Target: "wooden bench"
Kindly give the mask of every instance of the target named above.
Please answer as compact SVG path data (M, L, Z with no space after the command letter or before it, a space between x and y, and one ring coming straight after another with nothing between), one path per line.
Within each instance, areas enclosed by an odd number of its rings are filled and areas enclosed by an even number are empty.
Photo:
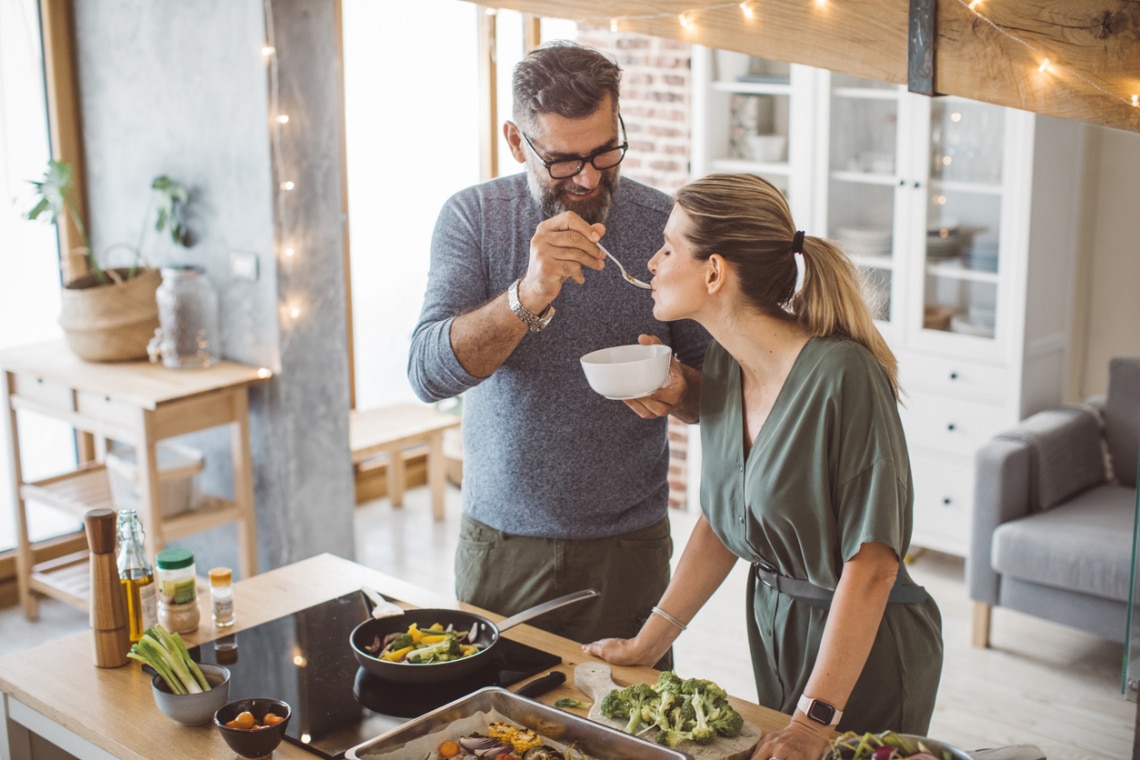
M443 435L445 430L460 426L462 420L457 416L440 412L431 406L417 403L399 403L370 409L354 410L350 413L350 443L354 467L379 456L386 456L388 460L388 491L392 506L402 507L406 485L404 457L408 449L427 447L427 472L431 495L433 516L437 520L444 520L445 476L446 463L443 450Z

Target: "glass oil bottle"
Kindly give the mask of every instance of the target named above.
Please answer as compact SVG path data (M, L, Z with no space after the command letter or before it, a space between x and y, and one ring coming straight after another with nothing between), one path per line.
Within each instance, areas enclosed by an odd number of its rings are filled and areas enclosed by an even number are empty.
M119 511L117 526L119 545L117 562L120 579L126 600L131 643L137 642L146 630L157 623L157 600L154 571L145 554L145 534L136 510L125 510Z

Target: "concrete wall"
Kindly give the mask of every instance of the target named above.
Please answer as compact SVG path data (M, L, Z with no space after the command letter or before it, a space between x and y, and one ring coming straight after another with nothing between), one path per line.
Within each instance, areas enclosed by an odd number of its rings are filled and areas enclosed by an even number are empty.
M156 3L145 0L86 0L75 4L78 65L93 244L99 249L119 241L135 242L149 217L146 209L150 179L163 172L191 187L189 224L196 241L186 250L147 234L141 247L151 264L184 262L204 265L220 299L224 358L275 370L274 379L250 392L260 568L266 569L327 551L352 558L352 477L348 443L348 407L339 125L337 49L332 2L315 0L188 0ZM214 430L188 441L206 452L205 489L232 496L228 430ZM235 529L227 527L178 542L196 551L199 570L215 565L237 566ZM232 279L230 260L235 251L256 258L260 274L255 281ZM272 64L260 52L271 31L277 48L275 89ZM275 102L291 121L277 133L272 127ZM277 256L286 241L299 252L290 260ZM285 179L297 184L291 193L278 188ZM296 320L287 313L294 304L301 310Z

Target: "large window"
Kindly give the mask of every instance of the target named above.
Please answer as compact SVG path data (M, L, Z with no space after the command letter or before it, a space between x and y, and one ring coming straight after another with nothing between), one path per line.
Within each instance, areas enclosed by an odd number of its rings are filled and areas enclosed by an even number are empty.
M343 0L346 142L351 251L350 255L356 406L362 408L415 399L406 377L407 354L426 286L431 236L439 210L450 194L480 181L481 98L488 97L479 87L479 5L459 0L418 0L414 3L378 3L373 0ZM498 11L497 63L499 172L520 171L501 136L501 122L510 116L510 71L523 53L523 18L516 12ZM543 22L543 37L574 35L574 24Z
M50 153L43 72L43 58L37 0L0 0L0 194L0 263L0 348L62 337L58 324L60 280L57 237L52 226L28 222L21 215L30 208L27 180L42 177ZM20 451L26 479L33 479L68 470L76 465L72 431L61 423L38 419L35 424L21 425ZM15 547L15 515L6 440L0 441L0 553ZM80 528L78 521L64 513L32 504L28 512L31 539L40 540Z

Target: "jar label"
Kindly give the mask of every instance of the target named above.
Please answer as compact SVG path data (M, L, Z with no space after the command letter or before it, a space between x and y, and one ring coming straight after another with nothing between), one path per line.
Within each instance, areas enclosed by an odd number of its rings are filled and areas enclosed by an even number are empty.
M196 578L187 578L179 580L162 580L161 586L162 601L167 604L183 604L197 601Z
M141 624L144 631L154 626L157 622L157 595L153 584L148 584L139 588L140 598Z

